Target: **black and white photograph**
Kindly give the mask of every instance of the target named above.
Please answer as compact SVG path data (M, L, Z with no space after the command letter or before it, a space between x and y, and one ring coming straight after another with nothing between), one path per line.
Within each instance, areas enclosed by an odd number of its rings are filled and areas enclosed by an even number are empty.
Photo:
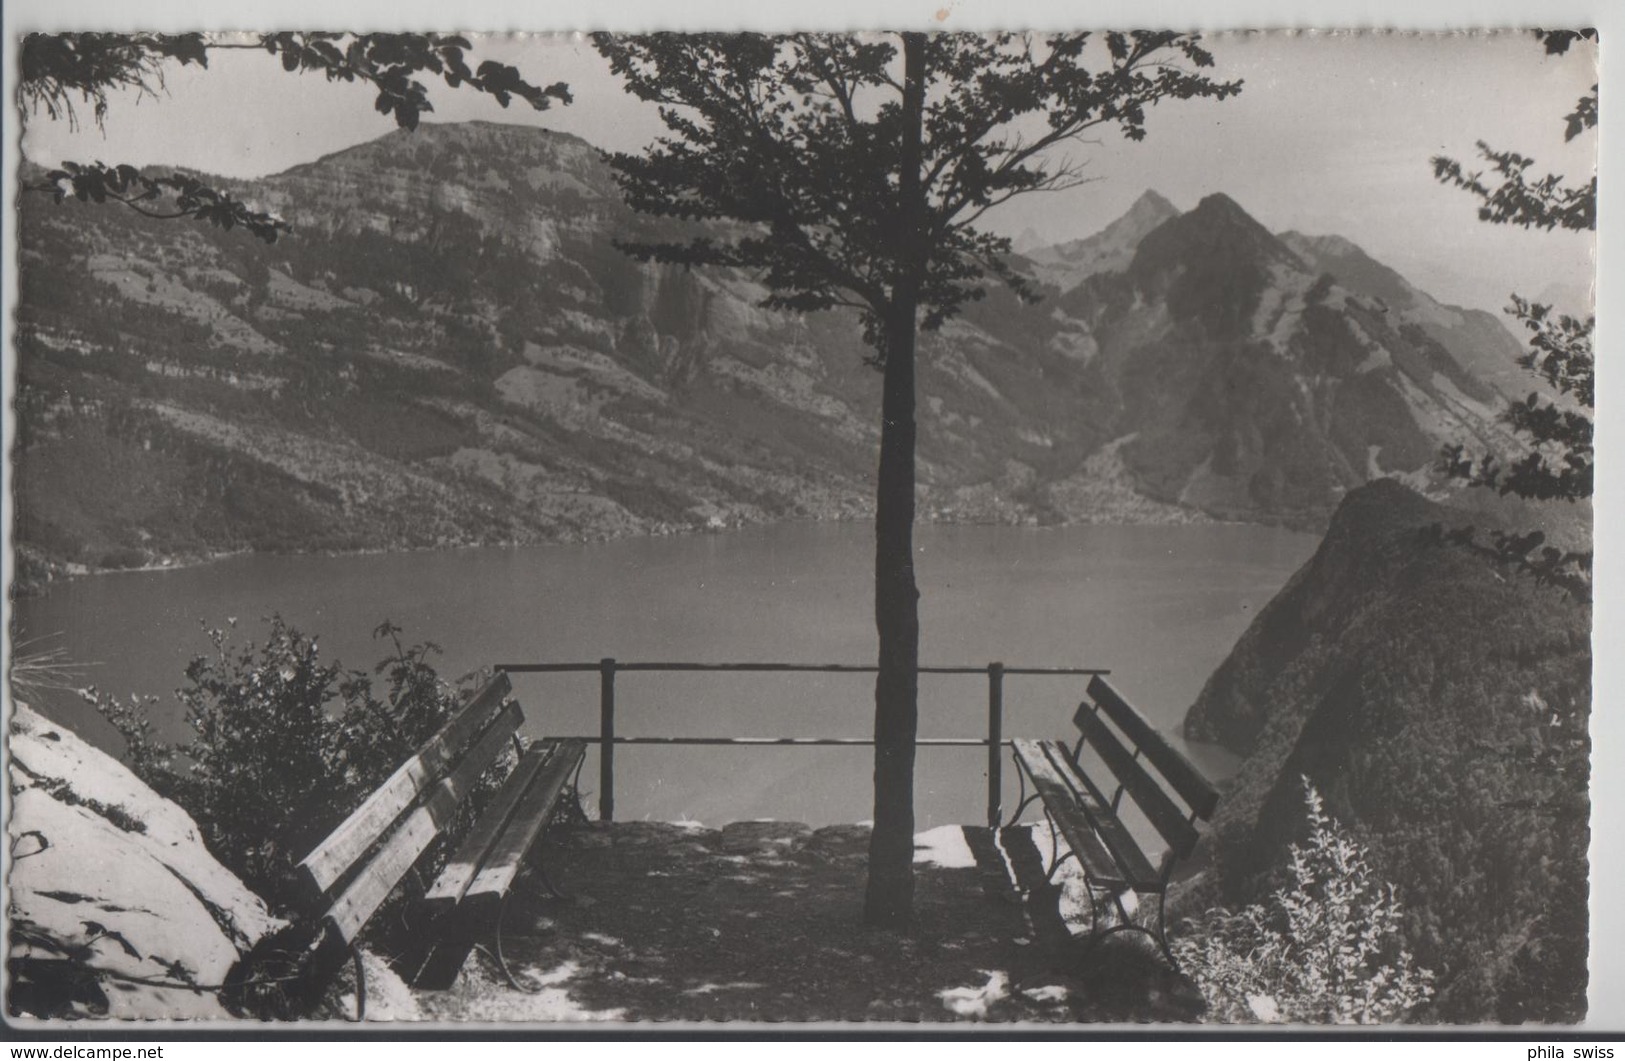
M365 19L154 26L33 13L7 28L5 919L4 1018L16 1029L217 1028L813 1028L951 1030L1618 1027L1593 981L1613 959L1599 916L1593 637L1600 33L1582 20L1401 29L1095 17L1086 9L1004 24L934 4L874 22L618 26L548 10L531 32L499 32L455 13L376 30Z

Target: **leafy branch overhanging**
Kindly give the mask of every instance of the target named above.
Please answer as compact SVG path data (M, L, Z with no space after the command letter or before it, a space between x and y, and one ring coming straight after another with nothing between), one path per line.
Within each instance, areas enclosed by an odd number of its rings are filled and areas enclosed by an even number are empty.
M1443 449L1440 466L1447 475L1472 485L1531 500L1576 502L1591 497L1594 487L1594 315L1578 318L1554 312L1552 307L1515 295L1507 311L1529 332L1529 349L1519 360L1520 366L1542 379L1555 397L1534 391L1502 412L1502 418L1524 445L1523 452L1509 459L1488 451L1473 456L1460 443ZM1529 176L1534 160L1516 152L1495 150L1481 141L1478 146L1500 183L1487 183L1483 171L1469 172L1456 160L1441 156L1431 159L1435 177L1480 199L1479 217L1486 222L1552 231L1596 231L1597 179L1570 185L1562 175ZM1543 532L1523 534L1500 532L1495 535L1495 552L1538 577L1572 588L1590 584L1591 552L1564 552L1545 545ZM1594 83L1564 119L1566 142L1597 128L1599 87ZM1578 41L1596 38L1594 30L1535 31L1549 56L1562 56Z
M416 129L422 115L433 110L421 73L441 78L449 88L465 87L491 96L505 109L516 97L538 111L572 99L563 82L543 87L528 83L515 67L489 60L471 68L465 55L471 42L459 35L392 33L366 34L280 32L254 35L68 33L28 35L22 42L18 100L25 112L79 125L77 105L88 105L98 128L105 124L110 94L126 92L155 97L163 91L169 64L207 66L210 51L259 50L277 58L289 73L321 72L329 82L363 83L376 91L375 108L380 114L393 115L399 128ZM82 202L119 202L145 215L165 219L188 217L225 229L242 228L268 244L292 229L286 222L182 172L150 177L131 165L96 163L63 163L27 189L50 194L59 203L71 196Z

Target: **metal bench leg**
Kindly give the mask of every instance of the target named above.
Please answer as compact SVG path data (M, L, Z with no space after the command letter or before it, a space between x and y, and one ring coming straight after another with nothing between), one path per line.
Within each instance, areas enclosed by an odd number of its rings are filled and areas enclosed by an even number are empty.
M1068 860L1076 857L1075 852L1070 851L1056 859L1052 855L1052 862L1050 868L1046 874L1046 880L1054 885L1056 875L1061 866Z
M543 991L542 987L529 988L519 983L507 964L502 945L502 927L508 906L509 896L504 896L496 920L494 932L494 958L499 970L512 988L522 993L534 995Z
M1039 796L1035 788L1033 795L1028 795L1026 789L1026 773L1013 753L1012 757L1016 767L1015 772L1018 779L1018 804L1008 820L1006 827L1012 827L1016 825L1025 809Z
M366 981L360 946L352 946L351 951L356 980L357 1001L355 1021L359 1023L365 1021L366 989Z
M572 812L571 819L577 824L588 824L591 819L583 807L580 800L579 779L585 760L585 755L576 766L569 784Z
M1113 894L1113 902L1118 911L1119 920L1103 930L1098 930L1098 921L1092 922L1091 935L1084 943L1083 952L1086 956L1108 936L1123 932L1138 932L1151 938L1172 969L1177 973L1183 970L1172 952L1165 933L1165 913L1166 891L1158 895L1158 908L1155 927L1149 927L1133 922L1122 902L1121 893ZM1090 898L1093 904L1093 892Z
M535 869L547 891L557 900L568 901L573 897L558 888L547 873L545 866L545 861L540 852L538 852L534 864Z
M1109 927L1105 932L1100 929L1100 916L1099 903L1093 887L1088 887L1090 903L1091 921L1089 932L1084 938L1079 954L1086 957L1110 931Z
M1166 936L1165 907L1166 900L1166 886L1159 896L1156 926L1153 937L1159 945L1163 954L1175 972L1182 972L1181 968L1171 949Z
M1118 921L1102 929L1100 923L1099 901L1095 897L1096 888L1091 884L1089 890L1091 905L1091 929L1082 949L1082 953L1087 955L1108 936L1121 931L1145 931L1141 927L1133 924L1122 902L1122 891L1110 891L1111 903L1117 908ZM1099 889L1106 892L1110 889Z
M513 989L528 994L539 994L544 988L529 988L519 983L507 964L502 944L502 929L513 892L511 890L502 897L494 927L492 956L504 978ZM532 860L533 866L549 893L557 899L567 901L572 897L561 891L547 874L539 837Z
M1048 876L1052 878L1060 863L1059 854L1059 828L1046 802L1045 809L1045 820L1050 832L1051 842L1051 856L1050 860L1051 866Z
M1100 920L1099 904L1095 894L1095 889L1085 876L1084 886L1089 898L1091 920L1088 939L1092 941L1097 938Z

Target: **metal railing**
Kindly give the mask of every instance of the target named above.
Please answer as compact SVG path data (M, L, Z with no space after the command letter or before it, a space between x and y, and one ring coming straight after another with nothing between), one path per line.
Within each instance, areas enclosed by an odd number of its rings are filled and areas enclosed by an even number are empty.
M599 816L602 821L614 820L614 749L618 745L713 746L874 746L873 737L728 737L618 736L615 731L616 675L621 672L718 673L806 673L873 674L879 670L876 665L765 663L622 662L608 656L595 662L499 663L495 668L513 674L599 673L600 679L600 735L582 739L599 745ZM1004 684L1005 676L1105 676L1111 671L1099 668L1009 667L998 661L979 666L918 667L918 675L985 675L988 683L987 737L961 738L917 738L918 747L987 747L987 820L990 827L999 825L1002 807L1002 750L1007 744L1003 736Z

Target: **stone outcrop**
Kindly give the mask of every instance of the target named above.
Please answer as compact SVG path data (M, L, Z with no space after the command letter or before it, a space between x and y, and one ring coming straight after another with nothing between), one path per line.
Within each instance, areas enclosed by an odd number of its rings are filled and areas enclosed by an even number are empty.
M283 922L204 848L195 822L177 805L159 797L127 769L67 730L19 703L11 719L8 840L11 851L9 904L11 983L8 1011L11 1015L204 1018L228 1016L208 985L219 985L244 949Z
M1568 592L1500 563L1455 531L1476 521L1471 514L1428 501L1396 482L1381 480L1349 493L1318 551L1263 610L1208 682L1185 720L1186 737L1219 742L1244 757L1212 823L1209 850L1225 906L1261 901L1278 886L1288 846L1304 836L1303 780L1322 793L1328 812L1369 848L1374 873L1395 885L1406 912L1405 937L1421 962L1439 973L1432 1020L1577 1022L1585 1013L1591 607Z

